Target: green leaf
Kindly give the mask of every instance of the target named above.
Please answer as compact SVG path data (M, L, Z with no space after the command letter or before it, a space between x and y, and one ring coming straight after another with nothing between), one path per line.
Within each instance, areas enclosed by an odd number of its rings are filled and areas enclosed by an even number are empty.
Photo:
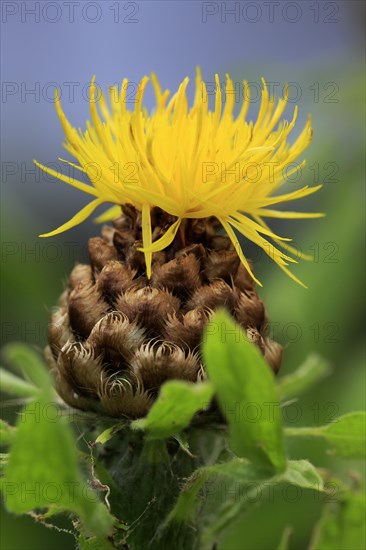
M329 363L324 360L321 356L312 353L299 368L294 372L279 379L277 385L280 398L282 400L295 397L304 392L331 373L331 369Z
M81 550L112 550L116 547L111 544L108 540L97 537L85 537L84 535L80 535L78 542Z
M264 469L242 458L238 458L228 462L200 468L194 472L186 482L181 492L177 502L168 517L166 523L173 521L184 522L193 519L200 501L197 497L206 482L212 479L221 478L225 478L239 482L244 484L250 482L256 482L270 479L268 469Z
M40 394L39 399L28 405L20 416L2 484L7 509L17 514L27 513L32 510L42 508L51 508L61 511L66 510L77 513L94 534L104 536L110 528L114 520L105 507L99 502L95 492L87 486L81 474L79 467L77 450L71 428L65 419L56 413L55 403L52 402L52 388L48 385Z
M287 468L285 472L277 476L275 480L277 482L286 482L305 489L309 489L317 491L323 491L324 487L323 480L313 465L306 460L289 460Z
M163 524L162 529L166 529L172 524L191 522L197 515L197 508L206 505L210 506L209 521L203 531L202 548L211 548L213 541L226 529L246 512L250 510L259 499L259 495L266 494L268 487L286 483L292 484L304 489L323 491L323 482L316 470L310 463L304 460L297 461L295 460L289 461L285 472L270 477L268 469L252 463L245 459L239 458L227 462L200 468L194 472L185 484L174 507Z
M366 413L362 411L345 414L333 422L324 426L317 427L293 428L286 428L284 433L288 436L303 437L312 437L324 439L332 453L345 458L362 459L366 458Z
M312 542L309 550L363 550L366 546L365 518L366 514L366 508L365 495L360 493L353 493L349 492L338 498L338 502L328 503L324 508L322 517L315 530Z
M323 427L322 432L326 440L330 445L333 452L338 455L349 458L355 458L366 459L366 413L362 411L347 414L340 417L334 422Z
M1 419L0 420L0 445L2 446L11 444L14 440L16 432L16 428L10 425L5 421Z
M2 355L3 359L21 373L29 378L37 388L41 388L50 386L50 380L46 365L41 359L38 353L34 351L31 347L20 343L9 343L2 349Z
M321 478L312 465L308 462L304 460L296 461L293 460L288 462L286 471L276 475L269 479L255 467L250 473L247 468L239 475L240 469L230 470L234 480L240 484L241 488L238 493L237 486L235 492L241 495L240 498L233 501L229 498L217 511L215 518L211 519L210 524L204 529L203 539L207 546L214 540L216 536L226 529L246 512L250 510L259 499L258 495L265 494L269 486L273 486L284 483L289 483L304 489L319 491L323 491L323 483ZM231 491L227 491L229 497Z
M232 448L237 455L246 457L255 462L280 472L285 470L286 466L282 428L282 420L274 377L268 365L255 345L249 342L242 331L225 312L218 312L214 316L206 329L203 348L205 364L210 379L215 388L221 408L229 423Z
M146 418L133 421L131 425L132 429L140 429L147 430L151 439L160 439L167 438L176 434L188 426L194 414L200 410L207 408L213 395L213 389L210 383L206 382L195 384L177 380L166 382L162 387L157 399L151 408Z
M191 452L189 448L189 444L187 436L183 431L182 433L174 435L174 438L178 443L180 447L186 454L192 458L195 458L193 454Z
M36 396L39 392L38 388L6 370L0 368L0 383L1 391L9 394L10 395L21 397L32 397Z
M96 438L95 443L105 444L107 442L119 431L125 426L125 424L120 422L120 423L115 424L109 428L106 429Z

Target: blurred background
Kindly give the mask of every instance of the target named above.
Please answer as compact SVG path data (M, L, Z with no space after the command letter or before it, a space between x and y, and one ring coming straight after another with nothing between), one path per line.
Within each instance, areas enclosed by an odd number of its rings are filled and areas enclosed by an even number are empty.
M286 183L286 190L305 184L324 184L321 191L299 203L299 209L328 213L325 219L275 222L271 225L278 233L291 236L299 249L313 256L313 262L302 261L293 270L309 287L306 291L287 277L252 246L243 243L248 256L253 258L257 275L264 284L260 292L270 314L272 336L286 347L281 376L297 368L312 351L324 356L333 366L333 375L299 401L299 424L322 424L345 412L364 408L364 351L362 346L364 290L364 230L363 207L365 171L364 164L365 131L364 124L365 87L363 22L365 5L362 1L192 2L139 1L127 2L106 0L102 2L2 2L2 147L2 342L19 340L41 348L45 345L48 317L76 261L85 261L87 239L100 233L91 220L64 234L45 240L36 237L70 219L88 200L85 195L35 169L32 159L61 170L60 156L69 158L62 148L63 134L54 109L54 87L60 90L64 110L74 126L84 128L88 113L88 85L94 73L98 84L105 88L127 77L135 84L145 75L155 70L163 86L174 91L186 75L194 79L196 64L201 66L205 82L212 83L217 71L223 79L227 71L238 84L244 79L250 81L253 101L249 116L255 118L259 104L258 92L262 75L279 97L286 82L290 82L290 100L286 115L290 118L295 104L299 106L299 118L293 134L295 138L310 112L313 118L314 140L305 154L307 163L298 180ZM274 509L265 501L222 542L221 550L250 548L269 549L277 542L284 527L290 523L295 529L290 548L306 549L320 505L306 492L296 503L281 502ZM74 549L73 537L37 526L31 518L14 518L3 512L1 547L6 550ZM339 462L308 446L293 446L293 457L310 458L317 466L330 467L347 477L349 468L360 469L360 465ZM146 106L153 107L152 95L147 95ZM262 509L260 533L256 519ZM4 414L10 412L4 403ZM266 512L263 526L263 506Z

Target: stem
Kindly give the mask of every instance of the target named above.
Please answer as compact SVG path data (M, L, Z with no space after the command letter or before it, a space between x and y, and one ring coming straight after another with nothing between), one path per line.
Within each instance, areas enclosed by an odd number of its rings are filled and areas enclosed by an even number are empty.
M322 436L323 434L321 430L317 428L310 427L296 428L289 428L285 427L284 430L285 436L291 436L289 437L296 436Z
M200 539L199 527L189 522L181 521L165 522L178 499L184 480L190 476L196 468L209 464L221 454L225 446L221 433L214 432L208 433L198 429L189 432L189 445L191 456L184 451L176 440L148 440L139 433L126 430L119 432L103 447L97 458L111 476L117 487L118 494L111 488L111 501L112 513L129 526L125 542L131 550L149 549L170 550L174 545L174 550L194 550L198 547Z

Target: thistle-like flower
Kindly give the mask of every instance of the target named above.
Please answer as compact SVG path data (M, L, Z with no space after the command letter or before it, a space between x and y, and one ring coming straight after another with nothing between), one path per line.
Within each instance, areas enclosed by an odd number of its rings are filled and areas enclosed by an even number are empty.
M156 98L156 110L150 115L142 105L144 92L149 79L145 77L140 81L133 112L126 107L128 81L110 89L110 107L92 80L90 99L91 121L84 132L71 127L56 96L56 109L66 136L65 148L79 163L65 162L89 176L91 166L94 170L90 185L66 176L36 162L43 170L93 197L92 201L68 222L42 237L55 235L82 222L102 203L114 204L97 221L113 220L113 227L104 226L101 238L89 239L90 265L77 265L71 274L69 287L63 295L50 325L48 357L61 396L72 406L101 409L112 415L144 415L162 383L171 377L194 381L205 376L199 355L199 347L203 329L213 310L225 306L261 350L274 370L279 370L282 348L266 337L267 322L264 308L255 291L252 267L236 238L235 229L263 249L286 273L299 282L286 266L291 262L289 240L273 233L262 218L308 218L322 215L272 210L272 206L312 194L321 186L305 187L281 195L276 193L283 183L284 170L298 158L311 141L312 133L310 118L292 146L286 141L298 115L296 107L291 122L281 121L288 95L278 101L270 97L264 80L261 107L255 123L245 120L249 104L249 87L243 82L244 98L238 117L234 118L235 90L229 75L226 80L226 101L223 108L220 81L216 74L215 110L210 111L207 89L198 70L194 105L189 109L186 93L188 77L182 82L176 94L169 101L169 90L162 91L155 74L151 76ZM288 176L303 167L303 162L286 172ZM228 236L217 234L222 227Z

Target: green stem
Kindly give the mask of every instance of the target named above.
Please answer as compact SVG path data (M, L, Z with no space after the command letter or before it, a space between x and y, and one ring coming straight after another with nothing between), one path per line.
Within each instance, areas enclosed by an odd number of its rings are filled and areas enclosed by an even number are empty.
M316 428L312 427L290 428L285 427L287 428L284 429L285 436L301 436L299 437L306 436L323 436L321 429Z
M139 433L126 430L117 433L104 447L97 457L112 478L118 489L118 495L112 499L112 494L116 495L115 491L111 490L111 499L112 513L129 527L125 541L130 550L150 549L167 550L193 550L198 547L200 536L197 526L188 521L165 522L175 505L184 482L196 468L208 464L217 459L224 447L221 434L215 433L207 434L200 430L190 432L189 445L191 455L187 454L175 440L148 440Z

